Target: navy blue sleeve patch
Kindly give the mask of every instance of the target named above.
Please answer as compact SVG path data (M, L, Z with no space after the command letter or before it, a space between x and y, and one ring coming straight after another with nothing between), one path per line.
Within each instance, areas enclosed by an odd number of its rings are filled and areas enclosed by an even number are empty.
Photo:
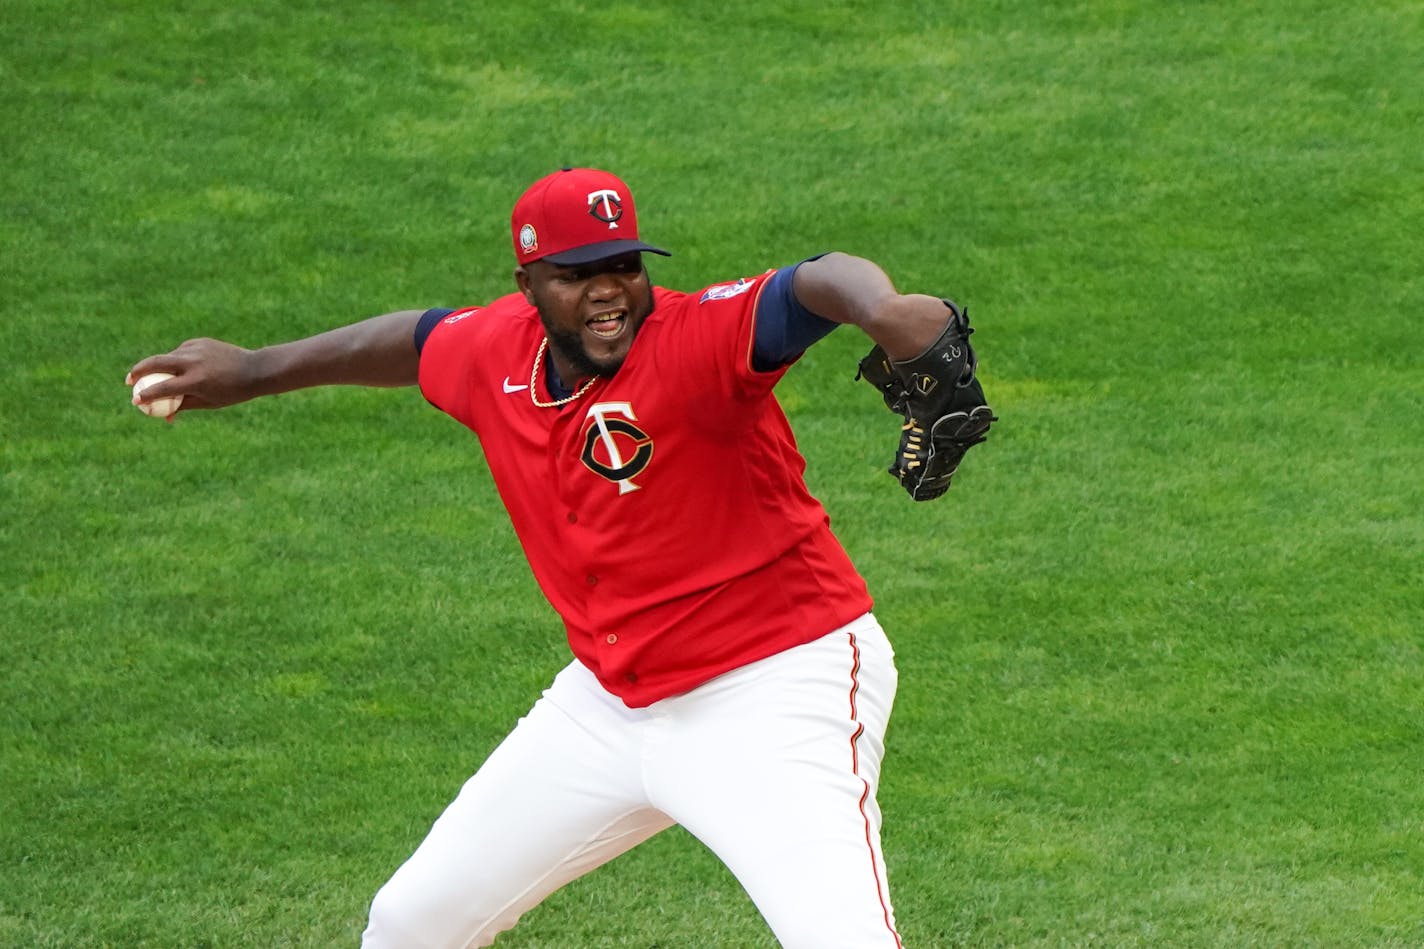
M424 343L437 324L455 310L446 308L433 308L425 311L419 320L414 333L414 344L418 353L423 350Z
M829 334L838 324L817 315L802 306L793 291L793 279L798 265L779 269L767 282L758 301L755 323L752 367L761 372L770 371L794 361L811 345Z

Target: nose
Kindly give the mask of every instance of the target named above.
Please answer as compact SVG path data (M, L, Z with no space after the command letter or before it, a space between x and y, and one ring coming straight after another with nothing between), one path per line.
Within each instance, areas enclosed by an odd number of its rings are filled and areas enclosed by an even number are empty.
M609 273L595 274L587 285L587 295L592 301L605 302L617 297L621 291L621 284L613 274Z

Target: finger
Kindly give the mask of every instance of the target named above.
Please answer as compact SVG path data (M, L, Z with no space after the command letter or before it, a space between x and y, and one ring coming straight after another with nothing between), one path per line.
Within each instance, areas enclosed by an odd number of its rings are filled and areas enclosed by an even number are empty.
M164 379L150 383L133 394L132 400L134 405L145 404L169 396L185 394L187 383L182 376L173 376L172 378ZM135 382L141 380L146 373L135 373L134 378Z
M176 375L180 375L184 366L170 354L150 356L134 364L126 375L124 383L131 386L144 376L154 372L167 372Z
M141 377L152 372L161 371L175 372L170 361L172 353L152 355L140 360L132 365L126 374L126 384L132 385Z
M167 353L151 355L134 364L125 376L127 384L132 385L143 376L155 372L166 372L180 376L194 363L196 340L188 340Z

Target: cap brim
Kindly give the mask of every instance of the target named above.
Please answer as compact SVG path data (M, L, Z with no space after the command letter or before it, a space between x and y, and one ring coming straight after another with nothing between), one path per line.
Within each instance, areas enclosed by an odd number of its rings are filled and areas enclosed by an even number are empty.
M633 252L647 252L671 257L670 252L648 245L638 240L624 239L590 244L541 258L559 266L573 266L585 264Z

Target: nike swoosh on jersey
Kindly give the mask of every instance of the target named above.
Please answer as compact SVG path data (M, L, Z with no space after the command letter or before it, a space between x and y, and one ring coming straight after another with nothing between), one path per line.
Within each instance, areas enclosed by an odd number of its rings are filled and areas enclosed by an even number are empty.
M508 375L503 379L503 391L506 393L512 393L522 391L528 389L528 385L511 385Z

